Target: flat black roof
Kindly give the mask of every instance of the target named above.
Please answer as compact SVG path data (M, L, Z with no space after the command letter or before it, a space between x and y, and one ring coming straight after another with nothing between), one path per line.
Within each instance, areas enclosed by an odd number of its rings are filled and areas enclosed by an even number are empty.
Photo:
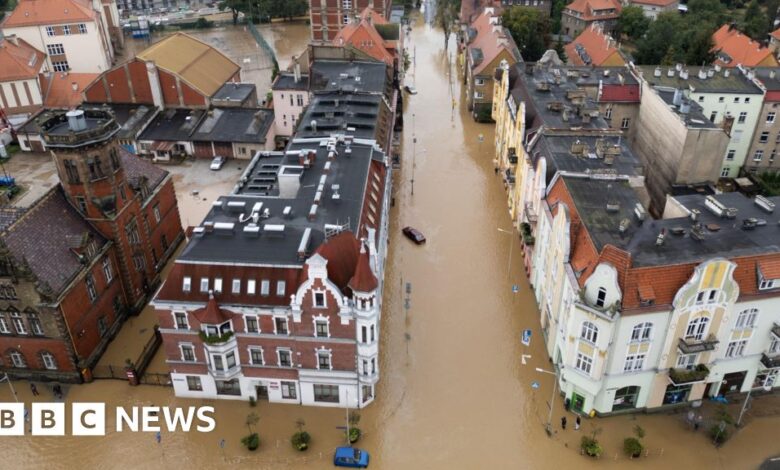
M669 105L670 108L683 119L686 125L691 128L712 129L719 129L721 128L709 120L703 113L703 108L697 103L687 98L683 97L681 103L688 104L688 111L683 113L680 105L674 105L674 100L675 90L670 88L654 87L654 92Z
M102 109L109 108L113 112L115 120L122 127L117 135L119 139L133 139L137 136L139 131L154 117L156 110L153 106L129 104L113 104L83 103L82 109Z
M608 180L584 177L562 176L580 215L599 253L607 243L630 252L634 268L639 267L698 262L717 256L729 258L780 252L780 213L771 213L757 205L755 201L740 193L727 193L709 196L697 194L693 195L677 196L667 204L679 203L678 211L686 216L663 219L652 219L647 213L645 221L641 223L635 212L639 199L635 189L625 180ZM712 198L724 208L736 209L734 218L717 215L707 207L707 197ZM694 209L699 211L697 227L688 214ZM758 226L746 230L743 225L747 218ZM766 198L773 204L780 205L780 197ZM663 244L657 245L658 235L665 230Z
M213 97L212 95L212 100L226 100L244 102L256 89L255 85L250 83L227 82L221 87L217 91Z
M272 90L308 90L309 86L309 74L301 74L301 79L296 83L293 73L283 73L278 75L272 86Z
M255 156L232 193L217 200L178 259L183 262L244 263L274 265L303 266L303 261L298 258L298 250L303 242L308 255L325 240L326 228L342 227L353 231L357 230L368 180L369 168L372 160L384 161L384 154L373 145L355 142L349 145L349 153L345 141L334 140L337 155L329 160L328 137L310 139L296 138L285 152L260 152ZM250 215L256 207L259 217L255 225ZM316 198L318 202L314 216L309 219ZM302 158L310 159L305 164ZM312 161L311 152L316 155Z
M751 94L762 94L761 89L749 79L737 68L723 68L718 72L714 66L698 67L683 66L682 72L688 71L687 78L681 77L681 72L673 67L640 66L643 78L653 86L660 86L685 89L697 93ZM703 78L699 77L699 71L703 71ZM661 76L655 76L659 70Z
M178 141L189 141L206 113L204 110L174 109L168 109L160 112L141 134L137 140Z
M778 67L759 67L754 69L755 74L757 79L761 82L768 91L776 91L780 90L780 75L778 72Z
M386 85L386 65L380 62L331 60L315 60L311 67L310 76L312 91L324 91L328 92L341 90L347 92L383 93Z
M297 133L298 137L308 137L326 135L333 133L346 133L359 138L374 138L376 129L381 100L380 95L367 95L332 93L316 94L300 121ZM316 120L316 130L311 123Z
M273 124L273 111L259 108L248 108L227 107L210 109L191 138L195 141L255 143L265 143L268 131Z

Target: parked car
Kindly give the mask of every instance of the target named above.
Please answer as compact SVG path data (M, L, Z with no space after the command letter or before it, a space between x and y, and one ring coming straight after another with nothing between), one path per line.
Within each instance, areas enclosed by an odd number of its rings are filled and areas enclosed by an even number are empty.
M412 95L416 95L417 93L417 91L415 87L410 85L405 85L404 88L406 92Z
M221 156L215 156L210 165L210 169L216 171L216 170L220 170L224 164L226 160L225 157Z
M402 229L405 236L414 242L419 245L425 243L426 239L424 235L418 230L412 227L408 226Z
M369 464L369 454L365 451L360 449L349 447L338 447L335 452L334 457L334 465L338 467L367 468Z

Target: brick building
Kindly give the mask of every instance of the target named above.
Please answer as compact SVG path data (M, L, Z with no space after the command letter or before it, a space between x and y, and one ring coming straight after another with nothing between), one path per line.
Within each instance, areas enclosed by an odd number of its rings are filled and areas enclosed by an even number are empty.
M611 33L616 25L622 9L621 3L617 0L575 0L563 9L561 17L561 33L571 37L577 37L581 32L595 23L600 24L605 32Z
M5 208L0 217L0 291L3 303L0 325L1 369L13 377L39 380L80 381L85 370L93 367L127 315L142 308L155 285L159 284L161 270L183 237L172 180L168 173L119 149L116 136L120 128L107 110L69 112L47 112L36 118L55 161L61 182L26 211Z
M359 21L360 13L368 7L385 19L389 19L392 5L392 0L309 0L309 10L311 25L311 39L316 42L330 42L334 40L341 29L346 25Z

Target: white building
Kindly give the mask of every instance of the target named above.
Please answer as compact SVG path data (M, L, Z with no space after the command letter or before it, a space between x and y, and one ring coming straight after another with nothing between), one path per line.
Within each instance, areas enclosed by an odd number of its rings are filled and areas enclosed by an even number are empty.
M310 100L309 93L309 74L301 74L300 65L296 63L293 69L293 73L280 72L272 85L272 93L274 109L274 124L277 136L288 138L292 136L305 108L309 105Z

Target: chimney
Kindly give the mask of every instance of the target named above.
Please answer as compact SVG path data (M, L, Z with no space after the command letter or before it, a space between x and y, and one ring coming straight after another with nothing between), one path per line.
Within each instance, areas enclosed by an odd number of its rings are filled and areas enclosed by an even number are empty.
M656 240L656 246L660 246L663 245L665 239L666 233L666 229L662 228Z
M770 79L774 79L776 75L776 73L774 69L771 69L769 73L769 77Z
M311 128L312 132L317 132L317 122L316 120L312 120L311 123Z
M728 68L727 68L725 69L724 70L724 77L729 77L730 73L730 72Z
M667 77L674 77L675 73L675 70L673 68L669 68L667 71Z
M675 89L674 95L673 98L673 104L676 106L680 106L682 102L683 96L683 91L680 89Z
M657 77L661 77L662 73L662 71L660 67L656 67L654 71L654 76Z
M153 102L156 107L161 110L164 108L164 104L162 92L162 88L160 83L158 71L154 62L150 61L146 62L147 74L152 94Z
M707 78L707 72L703 69L705 68L701 68L700 70L699 68L698 77L699 79L704 80Z

